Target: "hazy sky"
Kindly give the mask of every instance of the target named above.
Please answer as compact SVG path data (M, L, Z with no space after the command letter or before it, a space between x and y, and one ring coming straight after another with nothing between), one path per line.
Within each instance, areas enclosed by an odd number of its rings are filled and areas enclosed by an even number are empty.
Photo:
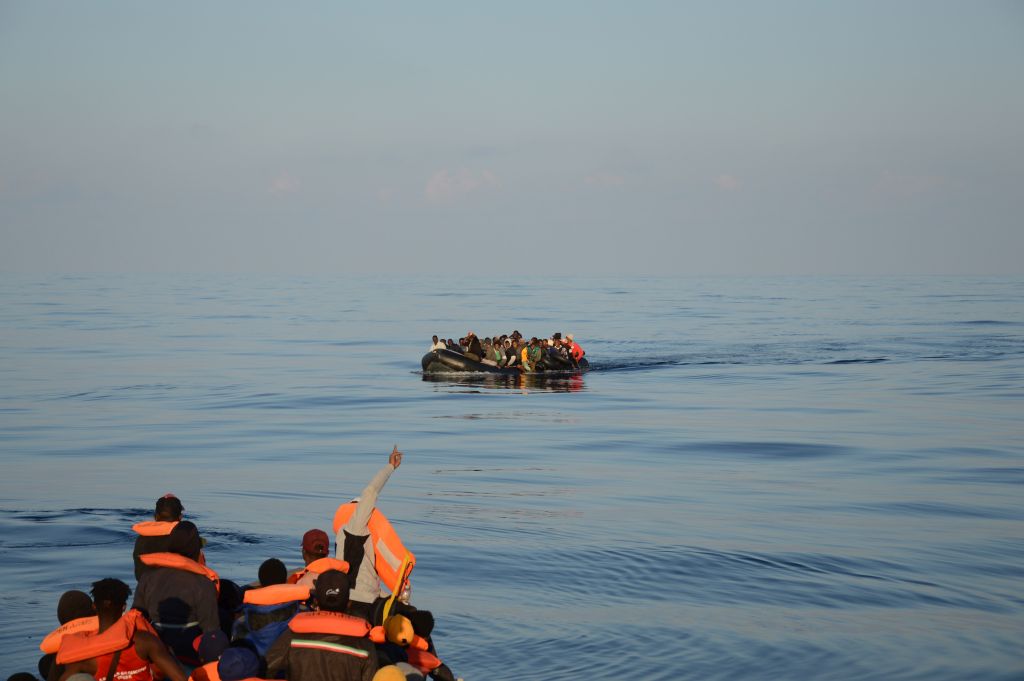
M0 0L0 271L232 271L297 273L420 272L604 274L881 274L928 273L1024 274L1024 1L868 1L546 2L185 2Z

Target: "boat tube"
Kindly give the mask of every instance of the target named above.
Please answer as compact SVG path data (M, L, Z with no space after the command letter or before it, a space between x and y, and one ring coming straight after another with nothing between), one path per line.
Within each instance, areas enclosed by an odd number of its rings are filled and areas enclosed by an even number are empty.
M514 376L523 372L517 367L507 368L486 364L472 359L460 353L446 349L440 349L427 352L420 361L424 374L452 373L483 373ZM582 358L578 365L559 356L550 354L545 356L538 362L534 373L543 373L547 374L556 373L578 373L587 369L589 365L586 358Z

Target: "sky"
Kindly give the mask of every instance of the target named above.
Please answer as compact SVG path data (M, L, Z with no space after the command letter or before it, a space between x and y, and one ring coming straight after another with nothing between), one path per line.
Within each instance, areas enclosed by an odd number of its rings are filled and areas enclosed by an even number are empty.
M0 272L239 272L295 274L440 273L512 275L1024 275L1024 1L635 1L455 2L188 2L0 0Z

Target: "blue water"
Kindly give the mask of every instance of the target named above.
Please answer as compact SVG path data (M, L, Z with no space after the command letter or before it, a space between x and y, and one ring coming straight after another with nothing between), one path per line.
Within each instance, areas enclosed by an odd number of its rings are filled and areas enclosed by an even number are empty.
M298 278L189 276L4 277L0 277L0 658L7 673L35 669L38 640L54 626L59 593L111 575L133 582L130 524L147 517L157 496L172 490L209 540L208 561L225 577L249 582L261 561L274 555L295 567L304 530L327 526L336 504L358 493L396 444L407 454L380 501L418 558L412 600L436 613L438 653L466 679L1022 679L1024 671L1024 280L988 278L688 278L494 279L379 277ZM519 384L475 379L425 380L417 371L432 334L503 333L515 328L530 336L572 332L586 349L594 369L582 378Z

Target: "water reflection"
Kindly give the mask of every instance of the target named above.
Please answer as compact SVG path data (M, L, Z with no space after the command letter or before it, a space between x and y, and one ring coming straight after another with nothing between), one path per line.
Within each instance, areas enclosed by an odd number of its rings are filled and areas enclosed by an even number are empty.
M422 381L457 387L477 387L475 388L530 390L567 393L585 390L584 376L580 374L566 375L525 374L505 375L482 373L452 373L450 374L422 374Z

